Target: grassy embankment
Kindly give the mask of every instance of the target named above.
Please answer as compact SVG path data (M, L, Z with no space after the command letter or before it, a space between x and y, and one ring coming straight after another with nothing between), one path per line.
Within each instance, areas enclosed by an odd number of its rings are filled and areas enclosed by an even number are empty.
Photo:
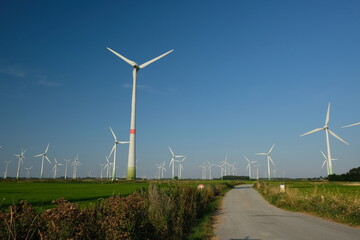
M305 212L338 222L360 227L360 185L347 185L342 183L312 182L285 182L286 189L285 193L280 192L280 182L257 182L254 186L264 197L267 201L276 206L282 208L292 211Z
M37 204L41 203L42 208L35 209L29 204L25 202L9 206L9 210L0 212L1 217L3 220L0 225L4 237L12 239L33 239L65 239L69 238L76 239L127 239L208 239L212 234L210 217L217 206L218 200L226 191L239 182L233 181L209 181L205 183L206 188L200 191L195 188L200 181L166 181L106 183L72 182L5 182L12 190L1 188L1 194L8 197L10 192L13 199L19 199L23 196L29 196L36 192L31 201ZM72 202L62 200L53 202L56 206L47 210L50 206L48 199L60 196L65 197L64 193L68 194ZM97 196L103 197L114 196L100 200L96 200ZM81 207L74 202L88 203ZM21 191L27 191L30 195L21 195ZM137 190L131 194L131 188ZM143 187L149 184L149 188ZM18 195L12 195L16 191ZM88 201L93 201L91 205Z

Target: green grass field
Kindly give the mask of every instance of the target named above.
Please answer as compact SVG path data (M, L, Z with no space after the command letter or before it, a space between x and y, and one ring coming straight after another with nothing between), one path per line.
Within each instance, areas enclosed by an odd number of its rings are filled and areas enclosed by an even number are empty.
M132 193L136 190L148 186L148 182L114 182L106 181L102 182L96 181L67 181L67 182L59 180L53 181L43 181L22 180L18 181L0 181L0 208L7 208L8 206L21 200L26 200L38 209L47 209L52 207L52 200L63 198L72 202L79 203L82 207L101 198L106 198L112 195L128 195Z
M107 198L113 195L119 195L126 196L141 188L148 187L149 184L156 184L162 187L176 186L180 184L183 185L196 186L201 183L213 185L226 182L221 180L217 181L185 180L176 181L166 180L160 180L140 181L130 182L125 180L113 182L104 180L105 181L93 180L81 180L77 181L69 180L68 181L62 180L9 180L5 181L0 181L0 209L6 208L11 204L16 203L20 200L26 200L33 205L36 210L48 209L54 206L51 202L56 199L63 198L71 202L77 203L81 206L85 207L101 198Z

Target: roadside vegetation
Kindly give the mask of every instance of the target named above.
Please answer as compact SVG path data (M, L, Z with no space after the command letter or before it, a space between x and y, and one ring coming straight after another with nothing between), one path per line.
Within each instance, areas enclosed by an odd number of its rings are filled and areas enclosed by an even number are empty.
M35 209L27 200L21 200L17 203L2 209L0 213L0 239L102 239L165 239L169 240L176 239L208 239L212 236L211 217L218 203L219 197L235 185L240 184L240 181L207 181L203 189L197 189L198 181L153 181L146 187L139 188L126 196L119 193L110 197L96 200L84 207L79 206L79 204L63 199L59 199L52 202L56 207L48 209ZM56 188L55 182L52 187Z
M360 185L343 183L313 182L285 182L285 192L280 192L280 182L265 182L261 181L255 183L254 187L258 192L262 194L265 199L272 204L278 207L293 211L303 212L312 214L339 222L355 226L360 226Z

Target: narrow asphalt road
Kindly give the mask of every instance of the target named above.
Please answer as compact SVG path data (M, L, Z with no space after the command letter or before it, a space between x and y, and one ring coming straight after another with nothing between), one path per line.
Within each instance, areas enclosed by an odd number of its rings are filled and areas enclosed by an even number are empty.
M216 238L222 240L313 240L360 240L360 229L350 227L300 213L295 213L282 210L275 207L266 202L258 192L252 188L252 185L240 185L228 192L223 201L222 209L219 213L218 219L215 228Z

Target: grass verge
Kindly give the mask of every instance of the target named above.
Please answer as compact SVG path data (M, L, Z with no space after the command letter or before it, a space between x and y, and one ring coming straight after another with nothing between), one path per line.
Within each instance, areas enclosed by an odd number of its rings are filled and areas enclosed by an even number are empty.
M289 187L286 188L286 192L280 192L279 185L272 185L266 182L256 182L253 187L270 203L276 206L287 210L308 213L315 215L341 223L347 224L351 226L360 227L360 195L356 193L348 193L340 191L335 188L327 188L317 185L314 186L312 191L305 191L301 189Z

